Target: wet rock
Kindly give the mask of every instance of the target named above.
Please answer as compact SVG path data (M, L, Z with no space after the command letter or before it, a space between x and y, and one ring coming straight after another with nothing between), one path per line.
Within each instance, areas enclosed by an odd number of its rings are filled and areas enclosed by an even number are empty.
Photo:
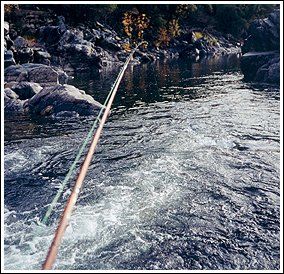
M18 96L21 100L29 99L42 90L42 88L39 84L31 82L21 82L14 84L11 88Z
M31 64L27 64L17 65L7 67L4 72L5 80L7 82L15 81L18 82L25 81L30 82L34 82L40 84L41 86L45 86L57 84L63 84L67 82L68 77L66 73L57 67L53 67L41 64Z
M4 68L6 68L12 65L15 65L16 64L15 60L13 56L13 52L10 50L8 50L4 49Z
M24 112L24 105L25 101L20 100L17 94L9 88L5 88L4 91L4 112L7 113Z
M273 81L279 79L280 75L279 71L277 69L277 65L279 56L277 52L256 52L252 53L247 53L242 56L241 61L241 69L244 74L244 81L253 81L268 82L272 83ZM269 73L269 68L271 65L270 71Z
M278 84L280 83L280 64L279 60L280 40L280 10L275 10L267 17L269 18L254 20L248 30L248 37L243 45L242 50L245 54L241 57L241 68L244 75L244 79L247 81L251 81L264 82Z
M275 58L274 58L267 63L260 67L257 71L255 77L255 81L260 82L270 83L275 84L280 84L280 59L281 58L277 57Z
M70 85L54 85L56 86L47 87L43 88L40 92L35 95L28 101L27 106L30 112L33 113L43 115L49 115L58 113L63 112L75 112L81 115L91 115L96 113L101 108L101 104L96 101L89 95L85 94L85 92L74 87Z

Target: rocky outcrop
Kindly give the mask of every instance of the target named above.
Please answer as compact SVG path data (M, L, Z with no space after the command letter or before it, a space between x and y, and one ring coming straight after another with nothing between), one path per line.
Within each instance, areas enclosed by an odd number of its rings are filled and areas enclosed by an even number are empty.
M26 106L29 112L32 113L46 116L47 115L56 114L64 111L64 115L71 112L76 113L80 115L92 115L98 112L102 106L89 95L85 94L85 92L74 87L70 85L55 85L55 86L43 88L40 92L35 95L29 100L27 102Z
M19 99L19 97L14 91L9 88L5 88L4 91L4 110L5 114L10 113L15 113L24 112L24 105L25 101Z
M253 21L248 30L248 36L242 48L244 54L241 59L241 68L244 75L244 80L248 81L263 82L265 83L280 84L280 57L279 53L280 43L280 10L275 10L266 18Z
M15 84L11 86L11 89L18 95L19 99L23 100L32 98L32 97L43 89L39 84L32 82L16 82Z
M252 81L268 83L279 83L280 79L280 60L278 52L256 52L252 53L247 53L242 56L241 63L241 68L244 75L244 81Z
M50 53L54 56L53 60L56 60L58 64L66 70L77 71L82 71L92 69L99 69L113 62L120 62L116 55L118 51L123 51L122 47L123 41L115 32L105 27L101 24L97 23L97 29L91 29L81 25L77 28L68 28L64 22L64 18L61 17L58 26L44 26L39 29L38 36L39 42L46 48L48 48Z
M264 19L260 19L254 20L251 24L248 29L248 35L242 48L243 53L251 52L255 52L274 51L279 50L280 42L280 10L274 10L268 17Z
M220 33L216 31L212 31L210 32L205 30L197 29L190 29L192 30L187 30L179 37L171 41L171 45L174 51L177 52L180 57L192 57L194 58L198 56L200 57L216 55L229 54L239 53L240 51L239 44L236 40L229 36L226 38Z
M11 81L19 82L23 81L30 82L34 82L39 84L42 86L48 86L58 84L63 84L67 82L68 77L66 73L62 70L57 67L53 67L41 64L37 64L27 63L28 64L17 65L13 65L8 67L4 70L4 74L5 82L13 82Z

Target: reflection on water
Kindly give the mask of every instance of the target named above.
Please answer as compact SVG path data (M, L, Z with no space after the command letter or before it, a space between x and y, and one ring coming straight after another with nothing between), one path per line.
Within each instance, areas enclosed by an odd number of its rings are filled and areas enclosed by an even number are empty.
M117 95L113 109L105 128L90 169L59 253L55 268L62 269L279 269L279 215L280 211L279 176L280 141L279 132L279 90L271 86L260 86L243 83L236 56L204 59L197 63L190 63L186 59L129 67ZM84 117L62 120L22 116L5 118L5 247L5 269L39 269L47 252L59 217L74 179L70 181L47 227L39 227L34 222L42 217L61 183L94 117ZM91 94L102 103L118 72L117 68L101 74L87 74L75 75L73 84Z
M205 58L198 62L194 63L187 59L182 62L178 59L158 61L154 63L131 66L126 72L119 90L119 94L115 101L114 106L118 106L133 107L136 103L140 101L148 103L155 102L164 101L164 93L172 93L176 95L176 91L166 89L174 84L183 87L195 86L204 81L204 79L199 77L211 74L215 72L222 73L222 72L238 70L239 64L239 59L237 55L226 56L211 58ZM110 73L108 70L102 72L100 76L88 73L77 75L71 83L80 88L86 90L89 94L93 95L96 100L103 102L106 97L117 74L120 68L114 68ZM89 80L90 78L95 80Z

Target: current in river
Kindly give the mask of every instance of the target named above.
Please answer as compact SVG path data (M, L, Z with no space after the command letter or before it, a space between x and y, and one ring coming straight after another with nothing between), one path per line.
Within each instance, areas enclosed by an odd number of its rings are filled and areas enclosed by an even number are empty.
M118 91L111 114L106 124L74 212L60 248L54 269L154 269L279 269L280 261L279 233L280 227L280 171L280 103L279 88L273 86L244 83L237 55L207 58L197 62L176 59L129 67ZM92 124L94 117L44 118L25 116L6 116L5 120L4 193L5 203L4 214L5 230L4 247L5 269L40 269L48 250L59 218L74 182L74 177L70 180L49 221L47 226L38 226L36 221L41 220L64 178L83 140ZM75 75L72 84L92 95L96 100L103 102L118 72L118 68L95 73Z

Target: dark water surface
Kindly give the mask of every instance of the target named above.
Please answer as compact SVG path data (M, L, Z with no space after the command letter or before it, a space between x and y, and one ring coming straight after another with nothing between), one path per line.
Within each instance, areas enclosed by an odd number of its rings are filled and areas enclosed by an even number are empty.
M117 95L111 115L106 125L75 210L65 236L55 265L55 269L279 269L279 229L280 195L279 191L280 133L280 113L279 90L271 86L259 86L243 83L236 56L207 59L197 63L179 60L129 67ZM61 120L20 116L5 118L5 269L40 269L52 239L57 222L74 180L71 180L47 227L36 226L36 220L41 219L62 181L92 123L93 116ZM117 74L118 69L98 75L94 74L77 75L72 83L92 95L102 103Z

